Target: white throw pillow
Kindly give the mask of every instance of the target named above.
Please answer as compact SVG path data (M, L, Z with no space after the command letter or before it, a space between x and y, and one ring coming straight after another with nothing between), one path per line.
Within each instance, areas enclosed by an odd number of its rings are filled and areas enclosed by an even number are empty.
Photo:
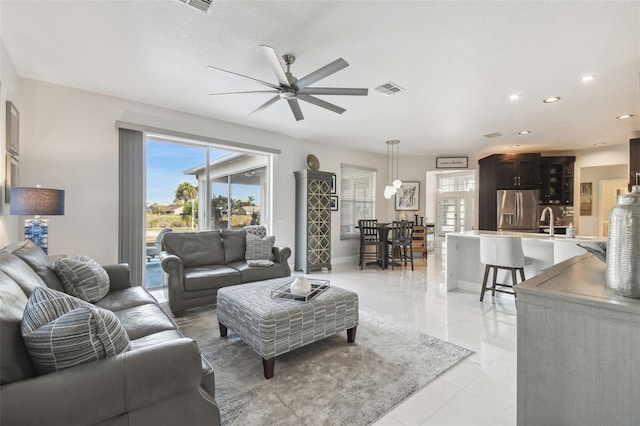
M273 260L273 255L272 251L275 243L275 236L268 236L264 238L250 234L246 234L246 247L245 260L248 262L258 260Z

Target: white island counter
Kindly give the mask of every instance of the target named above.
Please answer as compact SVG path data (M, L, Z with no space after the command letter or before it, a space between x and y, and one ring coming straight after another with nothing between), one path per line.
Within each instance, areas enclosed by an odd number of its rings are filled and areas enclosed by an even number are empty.
M607 240L584 236L569 238L563 235L558 235L551 237L547 234L525 233L498 231L467 231L458 233L447 233L446 238L446 274L447 290L451 291L459 288L474 291L480 292L484 270L484 266L480 261L480 235L514 235L522 237L524 255L532 259L532 263L525 267L525 275L527 279L539 274L545 269L567 259L587 252L576 244L603 242ZM498 275L499 282L507 282L507 276L504 270L504 276Z

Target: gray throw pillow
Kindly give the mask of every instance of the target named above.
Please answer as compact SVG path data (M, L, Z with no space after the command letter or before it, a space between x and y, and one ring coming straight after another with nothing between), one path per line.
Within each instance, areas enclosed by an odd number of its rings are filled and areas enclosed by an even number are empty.
M249 225L244 227L245 230L247 234L250 234L255 235L261 238L265 238L267 235L267 231L265 226L263 225Z
M272 260L273 255L272 251L275 241L275 236L269 236L264 239L252 234L246 234L246 248L245 259L246 261L261 260Z
M109 277L105 269L88 256L80 255L75 255L70 258L57 258L55 265L55 270L64 288L65 292L73 296L88 302L94 303L106 296L110 289L110 282Z
M21 332L29 354L38 373L45 374L119 354L130 349L130 340L124 328L114 313L90 304L61 292L46 288L37 288L28 300L21 326Z

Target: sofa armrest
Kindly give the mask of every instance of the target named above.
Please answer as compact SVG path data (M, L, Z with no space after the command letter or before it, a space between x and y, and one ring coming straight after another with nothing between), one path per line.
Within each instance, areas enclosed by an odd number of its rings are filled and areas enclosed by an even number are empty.
M103 267L107 272L109 276L110 282L110 286L111 290L120 290L132 287L130 276L130 269L128 264L122 263L124 264L104 265Z
M274 254L276 262L281 264L286 267L288 271L288 275L290 275L290 268L288 262L289 257L290 259L291 253L291 249L288 247L273 247L272 252Z
M113 357L3 386L0 390L0 424L43 425L51 424L78 425L94 424L128 412L152 405L168 397L191 391L198 391L202 374L200 355L197 345L192 339L184 338L126 352Z
M170 309L174 314L180 314L184 309L182 296L184 287L184 267L182 261L178 256L163 250L159 255L162 268L168 275L166 281L166 291Z

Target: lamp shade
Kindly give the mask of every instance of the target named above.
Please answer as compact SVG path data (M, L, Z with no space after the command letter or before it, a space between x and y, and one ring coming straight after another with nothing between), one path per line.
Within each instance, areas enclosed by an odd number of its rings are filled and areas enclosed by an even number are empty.
M65 197L65 191L56 189L27 187L15 187L11 189L11 202L10 215L64 215Z

